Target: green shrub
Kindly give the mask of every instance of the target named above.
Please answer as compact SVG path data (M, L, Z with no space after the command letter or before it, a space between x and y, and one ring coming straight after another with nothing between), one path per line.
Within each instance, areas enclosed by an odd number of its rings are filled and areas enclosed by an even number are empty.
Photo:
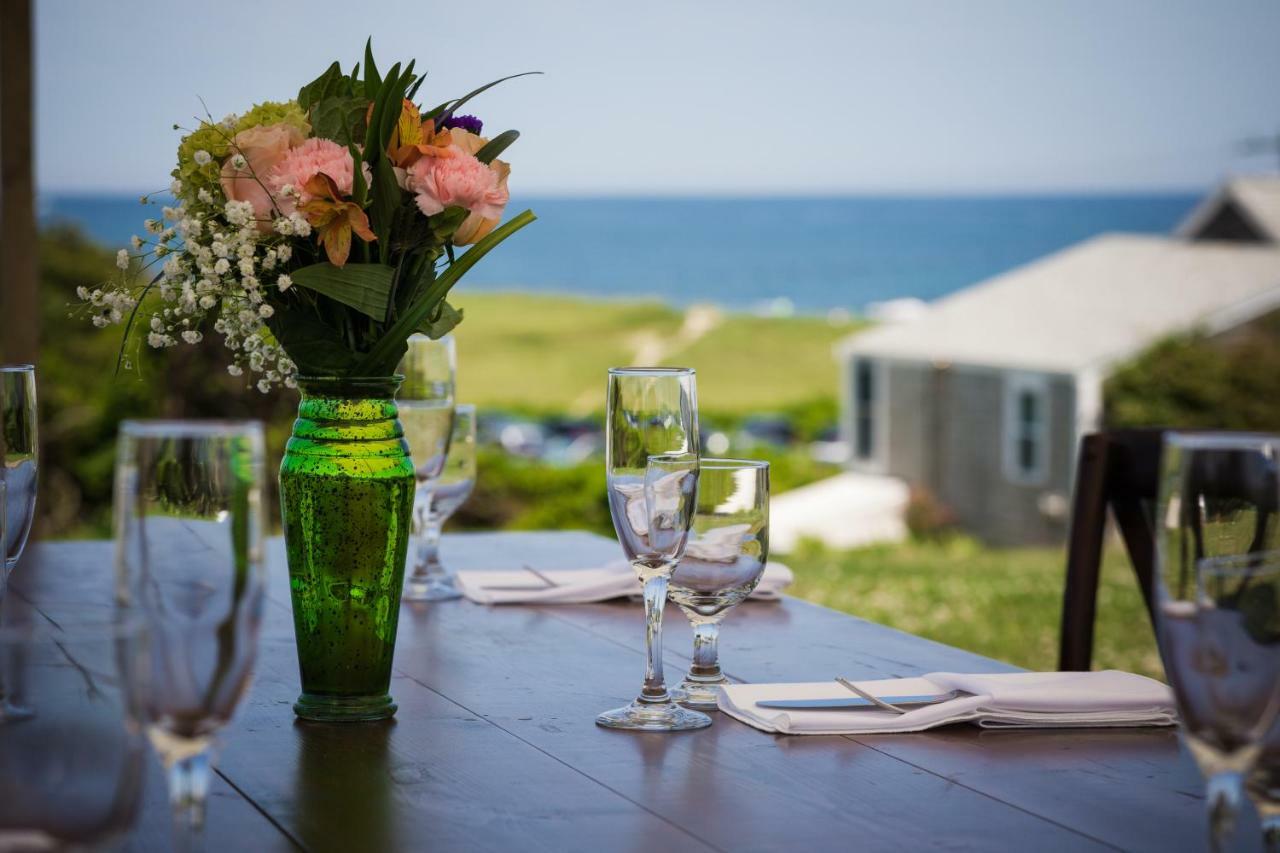
M1210 429L1273 430L1280 426L1280 311L1244 328L1217 339L1198 332L1161 341L1112 375L1105 387L1105 422L1112 427L1169 426Z

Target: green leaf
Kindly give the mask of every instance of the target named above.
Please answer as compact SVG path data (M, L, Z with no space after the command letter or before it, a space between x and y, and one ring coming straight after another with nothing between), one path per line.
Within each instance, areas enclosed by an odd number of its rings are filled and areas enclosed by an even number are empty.
M427 73L424 72L409 88L404 96L410 100L414 99L420 87L425 81L427 77Z
M396 79L399 74L400 66L398 62L391 70L388 77L384 79L381 86L373 96L373 108L369 118L365 152L366 161L372 165L385 152L387 141L386 137L382 135L383 117L388 108L389 95L395 90Z
M434 313L428 319L418 326L415 331L426 335L434 340L442 337L453 329L463 320L464 314L462 310L454 308L451 304L442 300Z
M526 210L487 235L475 244L436 279L426 291L411 304L360 361L358 370L392 372L405 351L407 338L427 319L463 275L490 251L511 235L536 219L532 211ZM372 371L363 375L382 375Z
M364 64L365 72L365 76L364 80L366 93L376 93L382 86L382 79L379 74L372 52L370 36L367 40L366 44Z
M392 251L392 226L403 194L396 180L392 164L384 154L374 163L373 172L372 200L369 211L372 229L377 237L377 248L381 259L385 262L390 262Z
M437 128L442 120L455 112L470 99L503 82L523 76L540 75L544 72L535 71L516 74L498 79L476 89L460 98L441 104L423 116L423 118L436 118Z
M353 375L361 357L344 345L342 334L301 307L278 311L266 322L272 334L297 366L300 375Z
M310 108L315 104L328 97L349 96L353 95L351 80L342 71L339 63L334 61L320 77L300 89L297 98L299 106L305 111L310 112Z
M325 295L380 322L385 319L394 275L393 267L380 264L349 263L340 268L325 261L298 269L291 276L295 284Z
M348 149L353 162L353 190L352 197L355 202L363 207L367 201L368 188L363 169L363 156L353 141L348 144Z
M488 164L517 140L520 134L515 130L507 130L492 139L478 150L475 156L483 163Z
M343 145L364 142L364 119L367 109L367 103L364 99L350 96L334 96L324 98L313 105L310 115L314 135L330 139Z

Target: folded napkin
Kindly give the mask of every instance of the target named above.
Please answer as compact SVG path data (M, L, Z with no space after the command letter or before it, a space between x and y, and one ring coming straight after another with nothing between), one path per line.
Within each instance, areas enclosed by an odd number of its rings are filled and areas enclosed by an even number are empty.
M1174 702L1169 687L1150 678L1118 671L974 674L931 673L921 677L855 682L859 688L877 697L945 694L955 689L974 694L896 714L882 709L806 710L760 708L755 702L786 699L823 699L856 695L836 682L727 685L720 690L719 710L761 730L789 734L858 734L915 732L958 722L972 722L987 728L1028 728L1162 726L1176 723Z
M624 559L601 566L589 568L536 571L532 569L493 571L466 570L457 572L457 587L464 596L474 602L484 604L569 604L598 602L641 593L641 587L634 570ZM770 561L766 566L759 584L750 596L754 599L777 599L794 578L791 570L784 565Z

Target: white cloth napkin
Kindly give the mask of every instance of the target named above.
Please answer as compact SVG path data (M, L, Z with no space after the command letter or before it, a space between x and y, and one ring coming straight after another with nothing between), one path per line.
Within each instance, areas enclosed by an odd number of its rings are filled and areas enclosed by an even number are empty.
M1072 672L979 674L931 673L922 677L855 682L858 687L877 697L944 694L956 689L974 694L896 714L879 709L821 710L770 709L757 706L756 701L850 697L856 695L834 681L817 683L727 685L720 690L719 710L760 730L789 734L857 734L914 732L963 721L991 728L1115 727L1174 725L1176 712L1170 688L1154 679L1118 671L1094 672Z
M600 567L535 571L529 569L494 571L466 570L457 572L457 587L464 596L474 602L484 604L569 604L598 602L641 593L641 587L634 570L624 559ZM751 595L752 599L766 600L779 598L782 592L793 580L793 572L783 564L769 561L758 585Z

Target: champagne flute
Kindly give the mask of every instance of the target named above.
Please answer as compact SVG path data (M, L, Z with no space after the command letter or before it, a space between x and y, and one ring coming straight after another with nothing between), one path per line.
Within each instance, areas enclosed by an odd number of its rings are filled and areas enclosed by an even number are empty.
M435 340L421 334L415 334L408 340L408 348L399 368L405 379L397 396L399 416L415 467L416 483L411 533L413 546L409 549L414 564L406 585L405 600L432 601L456 598L461 595L434 556L439 536L439 529L432 530L432 495L448 455L455 414L456 349L453 337L449 334Z
M418 555L419 565L425 566L428 583L428 601L460 597L456 584L456 575L443 565L439 556L439 544L444 524L469 498L475 485L477 467L476 450L476 407L471 404L457 404L455 410L447 456L442 470L432 486L428 513Z
M596 723L604 727L646 731L672 731L701 728L712 724L709 716L677 705L668 693L663 676L661 630L669 579L685 548L694 507L698 476L699 438L694 370L685 368L611 368L608 376L606 426L606 483L612 519L622 548L643 584L646 625L646 669L642 693L630 704L597 716Z
M685 552L672 576L668 597L679 606L694 627L693 665L673 695L683 706L701 710L716 709L720 685L729 683L721 669L718 656L718 629L728 610L745 600L757 586L764 572L768 554L769 489L769 464L762 461L703 458L700 462L696 509Z
M0 578L0 593L23 551L32 526L36 502L38 449L35 368L29 364L0 365L0 465L6 492L4 533L0 540L0 555L3 559L3 574Z
M1234 830L1243 795L1245 779L1255 767L1280 703L1280 436L1171 434L1166 437L1161 465L1155 589L1155 616L1161 656L1178 704L1184 741L1206 779L1212 848L1224 848Z
M210 757L215 737L231 718L250 682L264 603L263 431L259 422L227 421L125 421L120 432L115 487L117 602L122 610L142 617L152 638L151 683L143 709L148 738L166 767L176 832L187 847L199 842L210 778Z

